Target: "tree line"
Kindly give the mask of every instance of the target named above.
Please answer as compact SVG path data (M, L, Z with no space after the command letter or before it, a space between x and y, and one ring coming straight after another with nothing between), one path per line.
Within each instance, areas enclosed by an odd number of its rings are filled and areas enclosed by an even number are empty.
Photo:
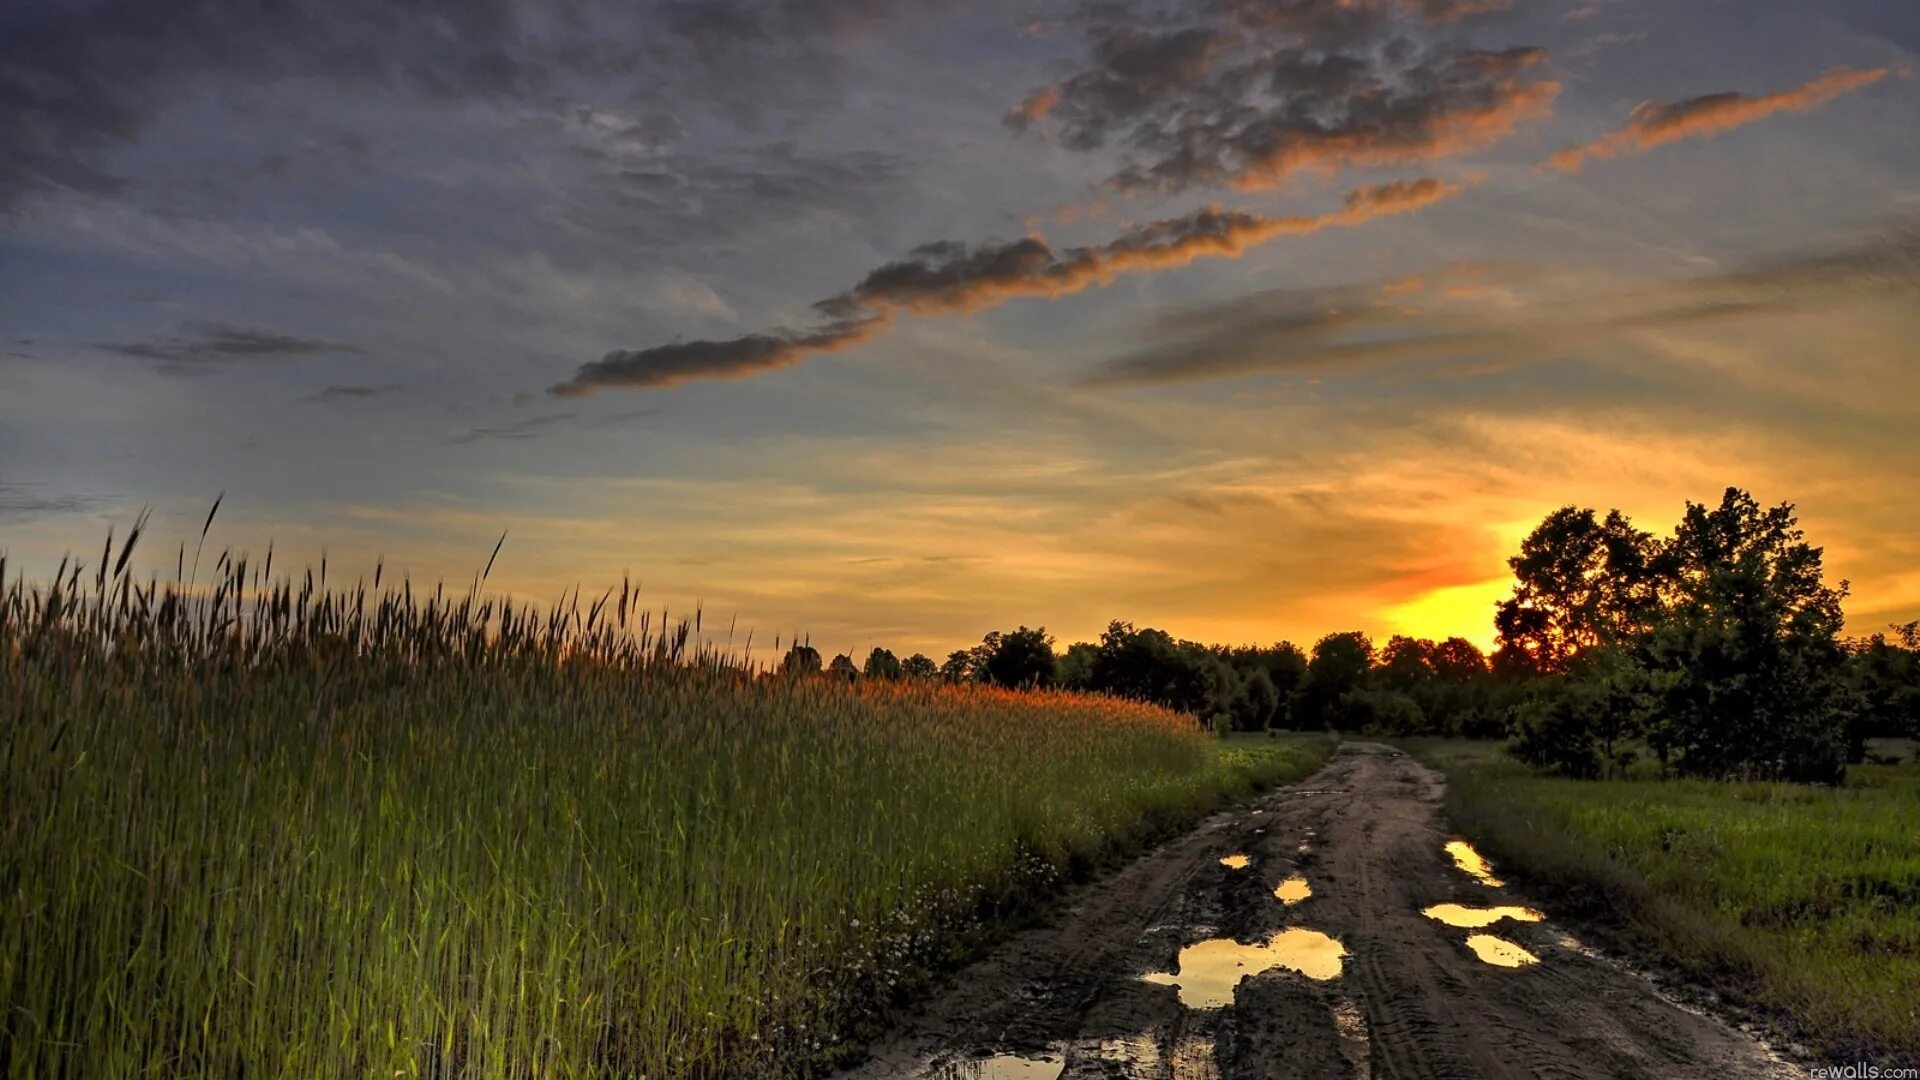
M1584 778L1621 772L1644 755L1672 775L1836 782L1873 737L1920 736L1920 621L1860 640L1840 636L1846 584L1825 584L1821 549L1806 543L1790 503L1764 508L1743 490L1728 488L1718 506L1690 503L1671 536L1660 538L1638 528L1621 512L1564 507L1546 516L1511 559L1514 592L1493 609L1497 646L1491 657L1462 637L1436 641L1396 635L1379 645L1361 630L1327 634L1308 650L1284 641L1267 646L1222 646L1177 639L1163 630L1115 620L1096 642L1076 642L1059 651L1043 627L994 632L941 661L874 648L860 665L843 653L826 664L811 645L795 644L780 664L786 674L889 679L916 678L1103 693L1152 702L1192 714L1212 730L1321 729L1386 736L1435 735L1508 739L1516 756L1538 767Z

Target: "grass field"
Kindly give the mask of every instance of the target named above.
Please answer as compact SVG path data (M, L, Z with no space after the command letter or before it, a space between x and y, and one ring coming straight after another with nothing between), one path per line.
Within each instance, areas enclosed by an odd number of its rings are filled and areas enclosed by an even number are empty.
M1407 749L1448 774L1450 816L1468 837L1529 885L1558 897L1566 912L1614 917L1670 962L1779 1018L1790 1034L1840 1060L1855 1061L1891 1054L1920 1055L1920 762L1852 767L1845 787L1643 779L1590 782L1536 777L1504 754L1498 744L1409 739Z
M1164 710L1098 698L896 683L783 680L694 645L691 627L661 635L626 594L549 613L401 591L328 590L322 575L277 584L241 560L222 557L211 585L137 584L122 573L68 572L57 587L6 586L0 602L0 984L6 995L0 1058L9 1077L212 1076L728 1076L799 1072L836 1058L887 1003L1075 872L1187 822L1224 799L1310 771L1331 747L1314 739L1224 743Z

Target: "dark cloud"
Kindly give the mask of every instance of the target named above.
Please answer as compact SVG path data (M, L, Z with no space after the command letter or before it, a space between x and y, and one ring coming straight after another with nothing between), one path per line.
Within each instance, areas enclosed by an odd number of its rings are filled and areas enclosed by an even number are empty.
M1085 67L1057 83L1038 88L1007 114L1015 129L1047 128L1068 148L1087 152L1117 144L1124 158L1111 183L1122 190L1174 190L1224 185L1247 189L1277 187L1301 171L1414 164L1472 152L1507 138L1522 121L1550 115L1560 84L1532 73L1546 57L1540 48L1479 49L1421 32L1424 26L1507 9L1505 0L1215 0L1186 9L1169 24L1142 23L1136 11L1108 8L1086 28Z
M1561 355L1570 347L1615 338L1632 331L1682 328L1823 308L1837 302L1890 293L1920 295L1920 223L1907 223L1871 238L1826 250L1794 252L1746 268L1636 287L1548 299L1516 308L1505 304L1460 306L1447 301L1447 294L1470 300L1489 284L1482 273L1471 274L1471 287L1440 288L1435 306L1409 307L1399 298L1410 290L1360 286L1322 290L1260 292L1220 304L1164 314L1142 329L1151 343L1102 365L1081 381L1092 386L1152 385L1277 372L1323 373L1400 363L1465 364L1467 371L1537 362ZM1518 289L1537 276L1523 268L1505 268L1494 283Z
M47 491L43 484L0 481L0 520L27 520L50 516L86 512L105 501L97 497L72 493Z
M300 400L307 403L333 403L360 400L381 396L399 389L402 384L396 383L381 383L379 384L351 384L328 386Z
M190 322L182 325L178 334L143 341L97 344L97 348L120 355L160 363L164 370L180 373L202 370L214 366L324 354L360 352L354 345L320 339L305 338L270 330L243 327L217 322Z
M1059 297L1107 282L1120 274L1184 266L1202 257L1236 257L1247 249L1279 237L1358 225L1377 217L1415 211L1458 193L1459 187L1430 178L1355 189L1338 211L1316 216L1276 217L1212 207L1130 228L1103 245L1056 250L1039 237L972 245L944 240L917 248L909 258L880 266L847 291L813 305L826 324L808 333L778 332L717 341L705 340L610 352L600 360L580 366L573 378L549 389L556 396L581 396L612 387L644 388L666 386L693 379L738 378L793 365L813 354L850 347L882 331L896 314L934 314L983 310L1017 297Z
M582 397L607 388L657 388L695 379L738 378L793 365L811 354L846 347L879 331L879 321L842 321L808 333L798 334L782 331L724 340L699 340L634 350L614 350L600 360L582 365L571 379L549 388L549 393L561 397Z
M640 409L602 416L583 418L575 412L562 412L541 415L506 424L489 426L477 426L446 440L449 444L460 445L486 441L521 441L533 439L557 430L586 426L591 427L606 427L615 426L656 414L654 409Z

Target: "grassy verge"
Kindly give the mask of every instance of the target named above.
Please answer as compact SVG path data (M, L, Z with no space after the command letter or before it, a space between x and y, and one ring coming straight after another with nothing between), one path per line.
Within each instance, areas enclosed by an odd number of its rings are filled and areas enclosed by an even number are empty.
M727 1076L804 1073L846 1053L878 1011L991 931L1004 912L1253 788L1310 772L1328 748L1314 740L1220 741L1165 710L1105 699L911 683L776 679L689 645L687 628L658 636L621 599L542 615L485 601L273 581L224 556L213 584L192 588L75 572L55 586L0 588L0 1059L10 1077L227 1076Z
M1843 787L1641 779L1589 782L1536 777L1504 755L1496 744L1409 739L1407 749L1448 775L1451 818L1476 844L1528 883L1555 896L1566 911L1610 920L1668 962L1773 1016L1792 1035L1840 1061L1920 1056L1920 779L1920 763L1856 766Z

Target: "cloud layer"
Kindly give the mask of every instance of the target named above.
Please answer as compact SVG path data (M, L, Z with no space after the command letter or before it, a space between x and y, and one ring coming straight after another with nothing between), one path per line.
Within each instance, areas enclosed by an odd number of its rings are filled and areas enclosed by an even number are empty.
M1506 10L1506 0L1299 0L1289 3L1222 0L1177 11L1166 26L1124 7L1095 9L1110 14L1089 24L1081 70L1032 92L1004 117L1017 132L1046 128L1071 150L1090 152L1118 145L1125 153L1109 184L1123 191L1169 191L1226 185L1245 191L1281 187L1300 172L1424 163L1482 149L1511 136L1522 122L1550 115L1561 84L1534 74L1547 55L1535 46L1485 50L1431 34L1426 27Z
M1461 188L1433 177L1355 189L1340 210L1325 214L1275 217L1214 206L1129 229L1103 245L1058 250L1039 237L975 245L948 240L922 246L907 259L878 267L850 289L813 305L828 323L804 334L780 331L724 340L701 340L614 352L580 367L572 378L549 389L555 396L575 397L614 387L651 388L702 378L737 378L789 366L812 354L842 349L871 338L900 313L921 315L980 311L1019 297L1059 297L1112 281L1119 274L1184 266L1202 257L1233 257L1276 238L1362 224L1375 218L1416 211L1458 193Z
M1109 387L1156 385L1272 373L1331 373L1409 362L1479 371L1547 360L1576 348L1643 332L1695 328L1761 316L1830 309L1837 302L1920 296L1920 222L1906 222L1865 240L1828 250L1790 252L1754 266L1631 288L1542 283L1538 268L1453 266L1433 275L1434 296L1427 306L1410 306L1409 296L1426 288L1426 282L1409 277L1380 286L1255 293L1229 302L1163 315L1143 330L1151 343L1100 366L1082 384Z
M1830 71L1791 90L1753 96L1738 92L1714 93L1670 103L1647 101L1636 107L1623 127L1592 142L1564 149L1547 160L1547 167L1563 172L1577 172L1590 160L1640 154L1659 146L1684 139L1708 137L1756 122L1780 112L1807 112L1895 73L1889 66L1864 69L1843 67Z

